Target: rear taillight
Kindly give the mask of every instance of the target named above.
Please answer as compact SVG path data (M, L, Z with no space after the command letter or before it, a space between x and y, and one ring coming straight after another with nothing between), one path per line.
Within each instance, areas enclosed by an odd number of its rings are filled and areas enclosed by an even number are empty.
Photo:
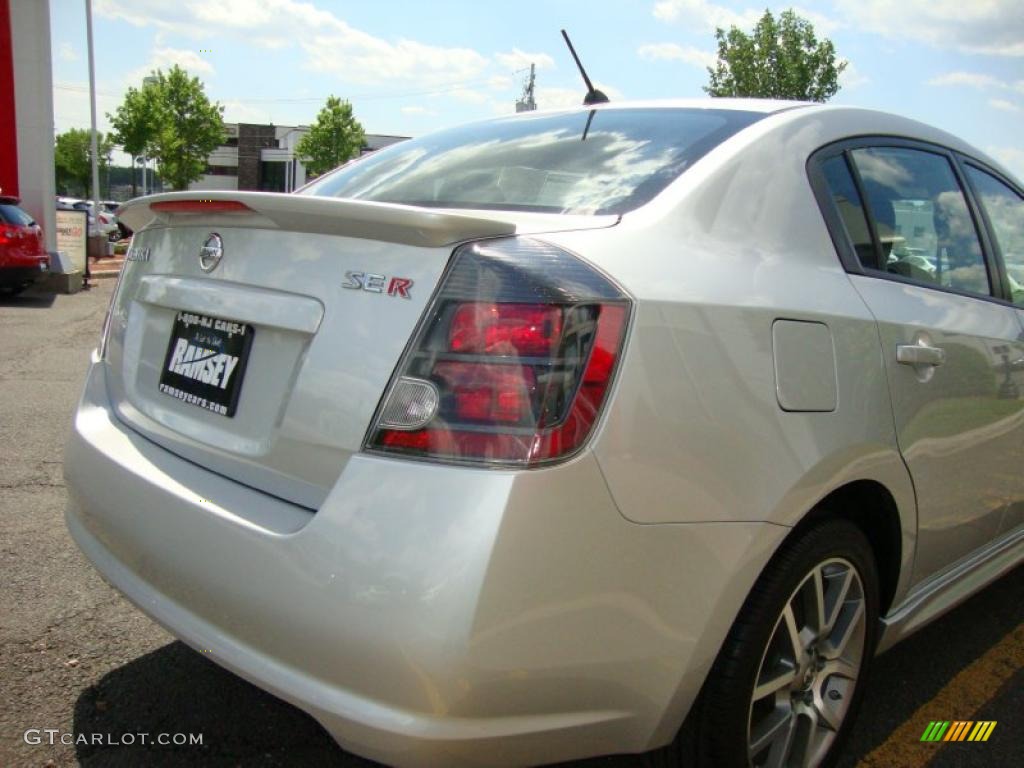
M630 308L629 298L607 278L569 252L534 239L513 238L469 244L457 249L442 283L401 363L366 441L367 450L491 465L532 466L568 458L582 447L597 421L622 351Z

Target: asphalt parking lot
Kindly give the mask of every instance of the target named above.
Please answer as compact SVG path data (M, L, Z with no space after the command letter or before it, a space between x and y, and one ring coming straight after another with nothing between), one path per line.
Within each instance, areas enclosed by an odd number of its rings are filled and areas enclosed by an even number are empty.
M89 292L71 296L26 295L0 303L0 766L68 766L305 765L370 766L371 762L343 753L310 717L228 673L174 639L131 606L101 580L72 543L63 525L65 490L61 468L62 449L90 351L96 341L114 282L107 280ZM870 677L863 712L840 766L1022 766L1024 757L1024 568L1020 568L876 661ZM920 743L920 737L931 720L993 720L998 724L985 743ZM123 734L202 734L202 745L162 746L95 744L92 735L101 733L111 742ZM642 766L636 757L613 757L573 764L573 768ZM85 743L49 743L45 729L88 737Z

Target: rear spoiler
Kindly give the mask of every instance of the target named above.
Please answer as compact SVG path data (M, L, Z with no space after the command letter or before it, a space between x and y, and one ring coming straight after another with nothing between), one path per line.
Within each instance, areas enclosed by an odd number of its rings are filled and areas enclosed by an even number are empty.
M344 236L426 247L441 247L474 238L510 235L515 233L516 225L511 222L404 205L356 200L277 193L230 191L193 191L159 194L135 199L124 204L116 211L119 218L135 232L152 227L199 225L208 226L261 228Z

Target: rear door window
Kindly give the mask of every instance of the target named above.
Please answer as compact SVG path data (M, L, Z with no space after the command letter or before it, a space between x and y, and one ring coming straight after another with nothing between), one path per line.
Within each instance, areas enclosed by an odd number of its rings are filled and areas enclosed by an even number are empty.
M859 176L862 190L874 228L879 253L877 269L927 284L968 293L992 296L992 285L975 223L949 159L941 154L903 147L866 147L852 150L849 154Z
M1010 287L1013 303L1024 307L1024 200L1018 192L993 176L971 165L966 165L966 173L988 218L995 241L1005 266Z

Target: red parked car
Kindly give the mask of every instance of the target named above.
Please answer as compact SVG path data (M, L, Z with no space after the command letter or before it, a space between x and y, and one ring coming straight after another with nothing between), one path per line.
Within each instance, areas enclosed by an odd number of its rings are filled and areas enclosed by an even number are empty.
M42 230L29 214L18 206L19 198L0 196L0 294L11 295L18 294L45 274L49 267L49 257L46 251Z

